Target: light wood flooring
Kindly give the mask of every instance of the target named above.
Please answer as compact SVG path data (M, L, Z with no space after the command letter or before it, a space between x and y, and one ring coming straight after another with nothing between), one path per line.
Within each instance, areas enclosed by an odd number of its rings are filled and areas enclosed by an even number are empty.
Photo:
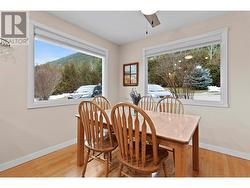
M76 164L76 144L71 146L63 149L49 154L45 156L39 158L2 172L0 172L0 177L81 177L82 167L78 167ZM197 177L250 177L250 161L211 151L203 149L200 149L200 169L199 173L195 172L190 172L190 176ZM103 163L97 160L93 160L88 164L87 169L85 176L88 177L99 177L103 176L104 172ZM118 167L118 162L116 156L117 150L113 154L113 163L111 167L110 177L117 177ZM168 173L169 177L174 177L174 169L173 162L171 154L167 162L168 168ZM161 177L164 175L161 171L154 175ZM190 168L191 162L191 158L189 166Z

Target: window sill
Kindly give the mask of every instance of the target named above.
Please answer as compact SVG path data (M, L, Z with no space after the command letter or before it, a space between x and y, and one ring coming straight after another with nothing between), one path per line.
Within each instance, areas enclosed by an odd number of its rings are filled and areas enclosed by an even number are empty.
M83 98L81 99L64 100L52 101L43 101L31 102L29 103L27 108L30 109L42 108L57 107L61 106L78 105L80 102L85 101L89 101L92 99L90 98Z
M212 107L227 108L229 107L228 103L227 103L220 101L209 101L193 100L185 100L181 99L181 101L183 104L184 105L197 106Z

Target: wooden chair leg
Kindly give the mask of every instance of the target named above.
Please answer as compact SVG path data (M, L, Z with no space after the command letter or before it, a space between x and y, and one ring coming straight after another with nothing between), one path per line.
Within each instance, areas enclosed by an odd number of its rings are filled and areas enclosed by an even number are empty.
M110 154L110 159L109 157L110 160L110 164L112 161L112 152L110 152L109 156Z
M82 173L82 177L85 177L85 174L88 162L90 151L91 150L87 149L87 156L85 158L83 169Z
M121 177L122 177L122 175L123 163L122 165L120 162L119 167L118 174L119 172L118 176Z
M173 148L173 155L174 167L175 165L175 150Z
M110 157L110 153L108 153L106 154L105 167L105 176L108 177L109 171L109 165Z
M163 172L164 170L164 176L167 177L167 173L166 162L162 162Z

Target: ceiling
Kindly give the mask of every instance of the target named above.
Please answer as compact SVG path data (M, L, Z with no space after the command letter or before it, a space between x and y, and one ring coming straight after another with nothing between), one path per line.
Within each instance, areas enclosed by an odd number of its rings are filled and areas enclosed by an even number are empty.
M49 13L64 20L80 27L119 45L125 44L131 42L145 38L153 35L172 30L191 24L195 22L203 21L211 18L225 14L227 12L217 11L158 11L157 15L161 23L158 27L152 28L148 23L148 30L150 34L146 35L146 20L140 11L50 11Z

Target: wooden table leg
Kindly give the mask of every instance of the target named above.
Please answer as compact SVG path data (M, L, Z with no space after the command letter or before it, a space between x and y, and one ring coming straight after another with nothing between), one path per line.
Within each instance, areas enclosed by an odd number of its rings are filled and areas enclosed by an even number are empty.
M198 127L200 126L197 126L197 127L193 135L192 140L192 150L193 166L193 170L198 171L199 171L199 129Z
M82 127L80 119L81 118L77 117L77 164L78 166L82 166L84 163L84 134L83 125Z
M187 163L186 165L187 161L186 160L187 156L185 154L187 147L186 149L186 145L177 145L174 147L175 155L175 177L183 177L187 176Z

